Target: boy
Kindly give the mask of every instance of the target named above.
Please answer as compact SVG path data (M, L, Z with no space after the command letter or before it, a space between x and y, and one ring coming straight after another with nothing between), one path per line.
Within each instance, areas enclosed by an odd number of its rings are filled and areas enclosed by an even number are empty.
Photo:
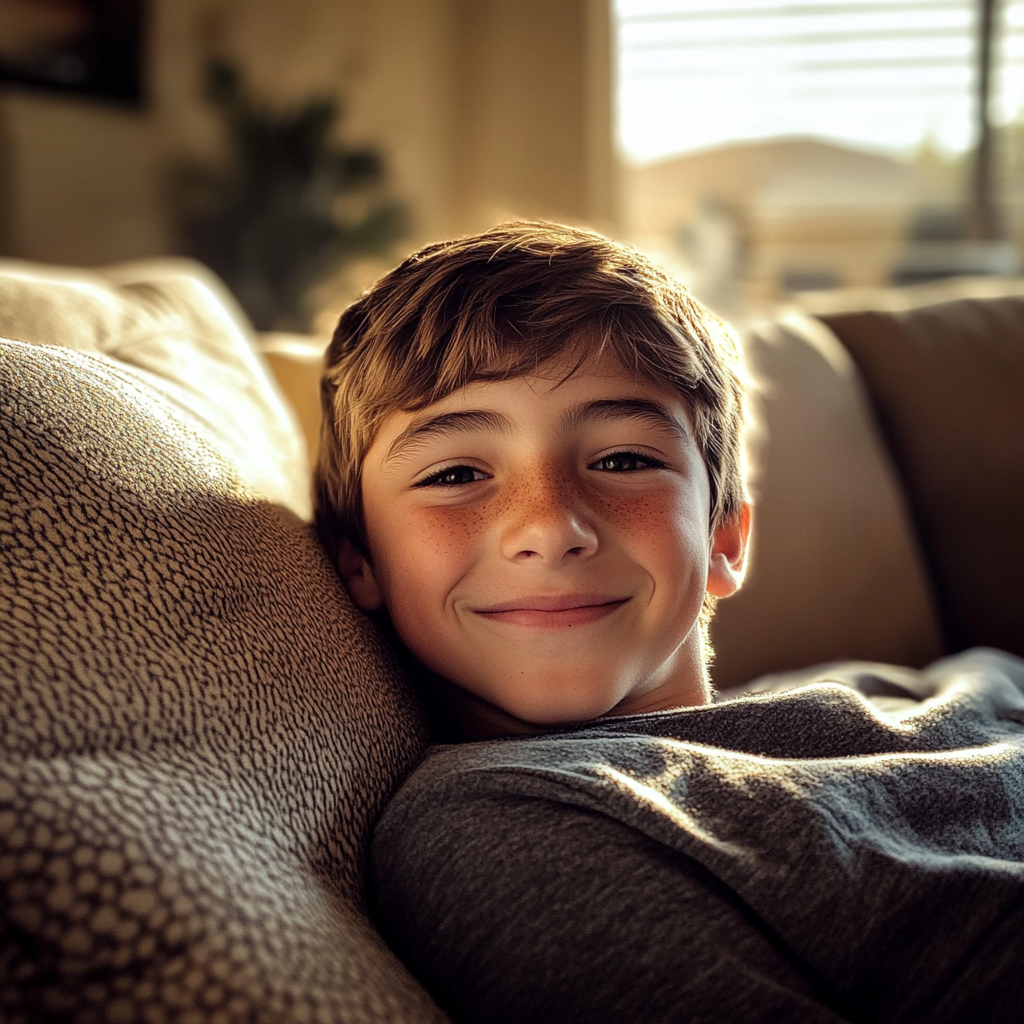
M433 993L458 1019L486 1021L839 1020L996 1020L1024 1005L1020 976L1024 781L1017 717L1024 720L1021 663L987 653L918 674L852 666L837 683L709 705L707 625L716 600L734 592L742 580L750 520L742 479L743 384L736 345L721 324L639 254L590 233L544 224L516 224L418 252L344 313L327 356L324 379L325 435L317 477L318 525L355 605L384 617L421 667L427 694L461 739L521 738L434 749L382 818L372 852L381 929ZM966 675L975 707L955 715ZM888 697L885 713L860 694Z
M328 356L324 387L328 426L318 480L320 525L356 605L368 612L385 607L400 638L418 660L454 686L444 692L472 738L708 701L706 629L713 599L733 592L741 578L749 520L740 468L743 397L736 346L720 324L638 255L580 231L528 224L429 249L411 258L343 316Z

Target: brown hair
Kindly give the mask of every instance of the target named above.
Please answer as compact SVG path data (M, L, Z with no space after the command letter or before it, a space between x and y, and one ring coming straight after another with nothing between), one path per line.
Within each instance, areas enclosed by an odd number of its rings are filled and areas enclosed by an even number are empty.
M504 224L484 233L424 247L386 275L343 313L326 353L321 389L323 422L315 485L316 522L324 544L334 559L342 536L369 558L361 502L361 465L385 418L396 410L413 411L435 403L473 381L506 380L528 374L567 349L584 346L581 362L591 353L611 352L628 373L682 393L691 411L696 441L709 474L712 526L739 513L744 497L742 454L744 391L738 346L727 328L677 283L636 250L583 230L540 221Z

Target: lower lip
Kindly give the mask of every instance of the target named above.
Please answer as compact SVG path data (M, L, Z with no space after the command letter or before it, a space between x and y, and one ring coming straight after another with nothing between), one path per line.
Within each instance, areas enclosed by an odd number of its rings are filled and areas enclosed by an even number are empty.
M624 600L598 605L584 606L555 611L532 609L518 609L496 612L477 612L483 617L489 620L519 626L542 629L562 629L591 624L607 617L625 604Z

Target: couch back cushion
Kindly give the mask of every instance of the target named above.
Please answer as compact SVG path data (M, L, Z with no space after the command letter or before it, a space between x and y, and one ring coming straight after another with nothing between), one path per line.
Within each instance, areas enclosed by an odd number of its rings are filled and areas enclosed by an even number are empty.
M199 263L186 259L168 258L124 264L94 272L0 259L0 337L104 355L146 382L178 416L193 424L253 489L307 519L311 518L309 473L303 440L288 406L254 350L254 333L240 308L219 279Z
M1024 656L1024 341L1024 294L978 299L968 298L898 311L835 313L822 317L854 358L867 384L883 432L904 482L934 583L948 645L953 650L987 644Z
M755 420L752 441L754 517L750 570L741 592L720 604L711 627L716 656L711 675L721 689L744 683L764 674L847 657L920 666L944 653L928 579L900 483L875 424L859 373L840 343L826 327L810 317L797 315L751 327L745 335L745 350L754 385Z
M369 829L388 795L417 759L425 741L421 711L378 635L350 603L307 526L281 501L270 500L276 473L245 479L215 430L200 430L202 380L169 381L170 392L193 395L186 409L146 371L102 355L2 340L0 347L0 748L1 1016L6 1020L428 1021L444 1019L374 932L364 908L363 869ZM247 361L225 358L229 376L248 379ZM266 441L254 417L249 428L257 451ZM133 300L112 283L111 306ZM160 293L181 301L181 282ZM173 349L185 343L182 331L168 333ZM197 366L169 351L169 365ZM211 393L224 402L224 373ZM160 334L147 333L151 360Z

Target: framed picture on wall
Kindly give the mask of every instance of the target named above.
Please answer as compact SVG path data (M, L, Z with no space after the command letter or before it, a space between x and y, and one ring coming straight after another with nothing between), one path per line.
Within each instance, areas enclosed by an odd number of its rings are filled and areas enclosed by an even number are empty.
M139 104L143 100L142 61L144 19L146 0L0 0L0 82Z

